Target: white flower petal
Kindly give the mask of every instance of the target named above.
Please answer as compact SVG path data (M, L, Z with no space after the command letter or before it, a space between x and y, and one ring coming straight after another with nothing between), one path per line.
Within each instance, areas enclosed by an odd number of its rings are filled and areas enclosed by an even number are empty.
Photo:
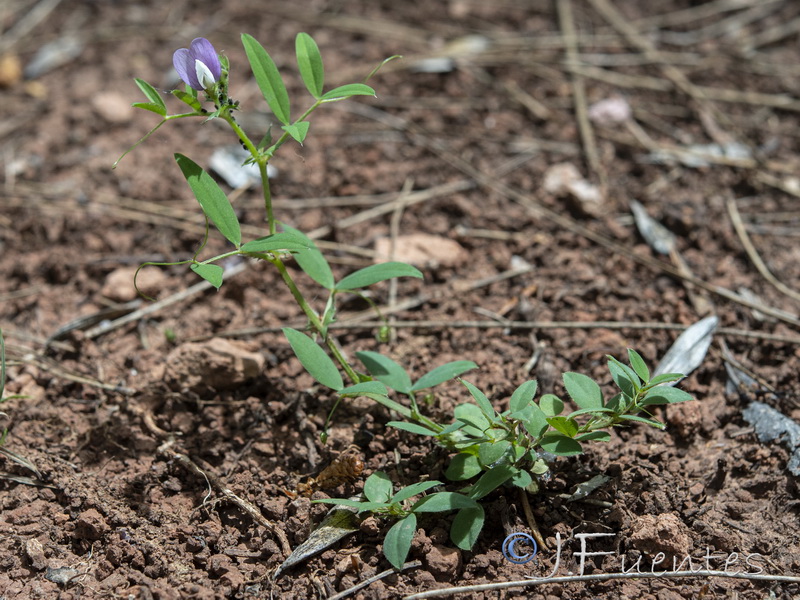
M195 68L198 81L203 89L207 89L214 86L216 81L210 69L202 61L195 59Z

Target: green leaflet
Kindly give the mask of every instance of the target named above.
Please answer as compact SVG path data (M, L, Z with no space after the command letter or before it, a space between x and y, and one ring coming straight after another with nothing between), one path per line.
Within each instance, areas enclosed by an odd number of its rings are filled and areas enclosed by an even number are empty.
M218 290L221 286L223 282L223 268L217 265L212 264L192 263L189 268L207 281Z
M207 218L213 223L226 239L239 248L241 244L241 232L238 219L227 197L210 175L196 163L184 155L176 153L174 157Z
M281 329L289 342L295 354L305 369L320 383L325 386L338 391L344 387L343 379L334 362L316 342L302 332L289 328Z
M257 83L267 103L275 116L282 124L287 125L291 124L290 113L290 104L288 94L277 67L272 59L260 43L248 34L243 34L241 39Z
M343 291L363 288L378 282L393 278L407 276L419 278L423 278L422 273L414 267L405 263L399 262L389 262L369 266L354 272L344 278L336 284L336 290Z
M321 56L317 44L308 34L302 32L297 34L295 43L298 66L303 81L311 95L318 100L321 97L324 84L324 70Z

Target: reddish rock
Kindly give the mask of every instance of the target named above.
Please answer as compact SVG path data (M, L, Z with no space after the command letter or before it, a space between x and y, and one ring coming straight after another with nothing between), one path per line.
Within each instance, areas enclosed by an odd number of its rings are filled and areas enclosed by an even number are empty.
M430 550L425 556L425 561L429 569L437 579L450 580L456 576L461 562L461 556L460 551L456 548L438 545L432 545Z
M169 354L166 361L165 379L173 388L184 389L182 388L194 389L208 387L218 390L235 389L264 371L265 359L261 354L248 351L222 338L215 338L204 342L183 344Z
M635 548L651 556L661 552L669 556L684 556L690 553L692 545L688 527L682 522L678 516L672 513L665 513L658 515L643 515L636 518L632 525L632 532L629 538Z
M110 529L103 516L97 510L92 508L81 513L76 520L75 525L74 535L77 539L90 540L97 540L103 537Z

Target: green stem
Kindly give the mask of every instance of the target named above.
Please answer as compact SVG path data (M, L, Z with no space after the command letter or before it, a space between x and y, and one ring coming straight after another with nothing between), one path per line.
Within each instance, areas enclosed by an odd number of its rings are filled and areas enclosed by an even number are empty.
M200 113L193 112L191 113L187 113L164 116L160 122L148 132L132 146L125 151L112 165L112 169L115 169L121 160L128 154L149 138L153 134L168 121L176 119L197 116L201 116Z
M440 432L445 428L441 425L440 425L416 411L416 414L412 413L412 417L421 424L436 432Z
M263 257L275 265L298 305L306 315L311 325L324 339L331 353L353 383L358 383L361 379L344 357L333 337L326 334L325 327L320 318L308 303L296 285L281 259L276 257L272 258ZM228 111L223 111L220 115L231 127L251 155L254 161L258 166L261 178L266 212L270 236L276 233L276 222L274 218L271 197L271 193L267 169L267 164L277 148L289 138L289 134L285 132L274 145L264 152L260 152ZM322 104L320 100L311 105L296 122L302 121Z
M274 218L271 197L271 190L268 177L267 166L268 161L265 159L257 162L261 176L264 201L270 235L274 235L276 232L276 223Z
M265 208L269 229L269 234L272 235L276 233L276 223L274 218L271 197L271 192L267 170L267 166L270 156L261 154L258 149L249 138L241 127L235 120L229 111L223 111L220 115L231 127L247 150L249 151L254 161L258 166L262 184Z
M289 139L290 135L288 132L284 132L275 144L274 144L268 149L266 153L271 157L277 149L284 143ZM294 125L295 124L304 120L315 110L322 104L322 100L318 100L302 114L299 118L294 121Z
M331 335L326 335L323 324L319 317L307 302L293 280L282 260L278 258L274 258L269 261L275 265L284 281L301 309L306 315L315 331L321 335L325 341L332 355L341 366L353 383L358 383L360 379L357 374L344 357Z
M250 153L254 160L257 160L259 155L259 151L230 113L230 110L225 110L220 115L230 126Z

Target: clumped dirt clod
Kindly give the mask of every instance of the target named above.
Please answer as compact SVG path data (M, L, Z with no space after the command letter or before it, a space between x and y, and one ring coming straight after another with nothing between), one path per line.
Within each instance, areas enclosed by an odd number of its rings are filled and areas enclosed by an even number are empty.
M277 568L323 518L328 508L285 494L348 451L364 462L362 477L311 497L359 494L365 475L386 470L400 487L423 478L443 479L448 456L426 440L384 426L393 416L367 400L346 401L336 413L327 446L318 440L334 398L303 372L278 328L304 324L276 273L261 264L239 265L218 292L200 289L178 297L198 281L185 267L170 267L144 280L147 294L177 299L117 327L112 321L141 307L123 305L133 294L118 277L145 263L187 259L203 240L204 220L171 155L178 150L205 165L214 149L231 143L230 134L214 122L170 123L111 170L112 162L157 122L155 115L129 110L140 99L134 76L167 90L175 86L171 53L200 34L211 39L232 61L231 94L243 103L242 125L255 136L271 123L250 75L238 35L249 32L270 50L294 95L303 91L294 63L294 35L308 30L320 45L330 86L359 79L390 54L404 54L373 79L379 98L360 99L315 113L307 142L278 154L273 189L279 219L318 237L340 277L392 249L386 240L427 236L459 251L419 261L426 280L375 288L374 301L398 323L395 340L380 347L359 298L345 299L336 333L346 353L378 349L418 374L448 360L471 359L481 367L468 375L500 407L516 385L535 377L541 393L563 394L559 373L577 370L605 383L607 353L622 359L632 346L654 365L681 331L712 311L720 325L704 363L681 384L698 402L654 411L668 429L624 428L576 459L557 461L550 481L529 502L548 545L531 564L514 565L501 554L504 537L529 526L515 489L486 497L487 525L472 552L457 550L447 537L452 514L423 520L409 557L416 564L351 593L354 598L393 598L443 587L505 582L552 572L558 533L563 544L559 575L577 571L580 533L613 534L592 539L586 574L615 573L644 553L710 558L711 568L780 575L800 574L800 524L797 478L787 470L790 448L760 441L741 412L755 399L795 421L800 417L800 338L796 290L800 275L796 174L800 165L797 27L797 6L790 2L727 5L671 0L655 7L632 0L540 3L412 2L281 2L171 3L63 2L37 5L11 0L0 23L0 133L4 181L0 191L0 317L9 363L6 395L21 394L1 406L10 454L0 457L0 596L7 598L325 598L388 570L380 548L390 523L369 517L339 543L272 579ZM499 594L578 598L797 597L800 585L790 582L668 578L551 584ZM639 236L630 210L632 199L676 237L672 255L658 255ZM253 189L236 192L234 205L249 237L263 235L263 202ZM545 174L565 163L593 193L590 205L573 192L546 191ZM465 393L456 383L442 387L426 410L444 419ZM758 386L728 388L721 341ZM624 119L592 120L592 104L622 97L630 108ZM569 501L570 492L599 473L612 479L584 501ZM61 39L70 43L49 68L38 52ZM743 287L760 299L758 305L733 295ZM479 45L457 43L476 33L484 37ZM208 251L225 246L212 231ZM497 592L473 592L471 598L497 597Z

